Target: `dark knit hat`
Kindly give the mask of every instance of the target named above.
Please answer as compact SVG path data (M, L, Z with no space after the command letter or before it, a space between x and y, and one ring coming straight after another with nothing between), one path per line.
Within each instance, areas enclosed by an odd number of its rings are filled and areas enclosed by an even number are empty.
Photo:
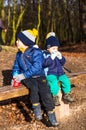
M57 38L56 37L54 32L51 32L47 34L46 39L46 47L47 49L54 46L60 46L60 44Z
M38 32L35 28L31 30L26 30L19 33L18 32L17 38L19 38L23 43L24 44L27 46L30 46L35 44L35 40L38 35Z

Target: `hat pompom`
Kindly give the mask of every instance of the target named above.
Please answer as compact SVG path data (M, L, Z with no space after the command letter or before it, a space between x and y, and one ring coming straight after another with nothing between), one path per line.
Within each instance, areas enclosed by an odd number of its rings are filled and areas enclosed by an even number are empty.
M55 36L55 33L54 32L50 32L46 35L46 39L52 36L56 37Z
M34 28L32 30L33 32L33 34L36 38L38 35L38 30Z
M60 46L60 44L57 38L56 37L54 32L51 32L47 34L46 39L46 47L47 49L52 47L55 46Z
M32 30L28 30L29 33L31 34L36 38L38 35L38 30L34 28Z

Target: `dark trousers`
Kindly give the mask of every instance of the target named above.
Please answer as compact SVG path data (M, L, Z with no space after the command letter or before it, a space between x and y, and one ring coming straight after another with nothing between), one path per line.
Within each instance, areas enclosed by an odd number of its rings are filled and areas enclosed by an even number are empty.
M54 107L52 96L50 92L50 90L47 82L45 77L43 76L39 76L41 77L33 78L24 79L22 82L25 86L29 88L30 92L30 99L32 104L37 103L39 103L41 97L41 100L44 106L46 111L51 111L55 108Z

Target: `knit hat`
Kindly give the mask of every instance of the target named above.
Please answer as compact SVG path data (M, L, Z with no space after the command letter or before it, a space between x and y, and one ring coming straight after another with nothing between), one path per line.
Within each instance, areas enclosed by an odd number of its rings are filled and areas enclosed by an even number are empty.
M54 46L60 46L58 39L56 37L54 32L51 32L47 34L46 39L46 47L47 49Z
M19 33L18 32L17 38L19 38L23 43L24 44L27 46L30 46L35 44L35 40L38 35L38 31L34 28L31 30L26 30Z

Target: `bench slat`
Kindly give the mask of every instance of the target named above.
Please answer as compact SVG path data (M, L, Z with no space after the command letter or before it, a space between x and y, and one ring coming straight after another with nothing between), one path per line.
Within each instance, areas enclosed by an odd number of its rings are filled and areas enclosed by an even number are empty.
M9 86L0 87L0 101L1 101L9 99L18 97L28 95L29 94L29 90L24 86L20 86L19 88L13 88L13 87L9 85Z
M28 95L29 94L29 90L24 86L22 85L18 88L14 88L10 85L6 86L0 87L0 101L6 100L9 99L18 97ZM77 76L71 77L70 78L71 83L75 83L73 82L78 78L83 76L81 75ZM86 74L83 74L84 77Z

